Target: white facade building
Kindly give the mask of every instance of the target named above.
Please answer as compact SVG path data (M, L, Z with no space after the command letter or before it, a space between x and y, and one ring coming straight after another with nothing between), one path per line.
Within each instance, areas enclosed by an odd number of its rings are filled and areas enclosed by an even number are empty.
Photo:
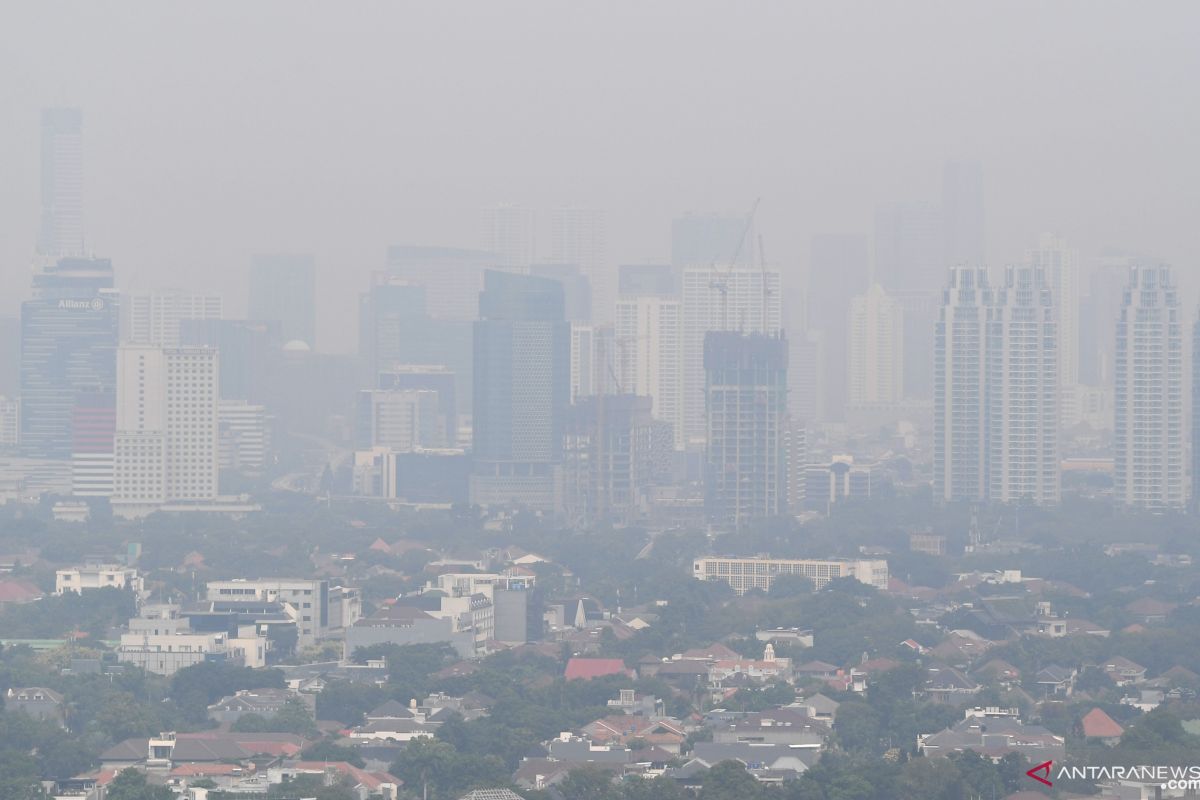
M986 307L990 303L991 291L986 270L960 267L951 269L949 286L944 290L942 306L935 330L934 403L934 497L945 501L982 500L986 493L985 454L985 377L984 350Z
M218 426L219 430L219 469L233 470L249 475L261 474L266 465L269 446L269 431L265 406L238 400L221 400L219 406Z
M123 333L122 340L130 343L149 344L170 348L180 347L180 325L183 320L209 320L222 318L222 300L220 296L199 294L183 290L158 290L126 294L122 299L121 308Z
M696 558L693 563L693 577L702 580L717 580L727 582L739 595L750 589L769 591L774 579L781 576L800 576L811 580L815 589L820 590L833 579L849 577L880 590L887 590L889 575L887 561L878 559L852 560L777 559L766 557L713 557Z
M744 333L778 334L782 327L780 274L777 270L746 266L720 267L709 266L685 268L682 280L682 373L684 434L684 442L702 442L706 432L705 398L704 338L708 331L734 331Z
M130 591L139 596L144 590L143 580L135 568L112 564L108 565L88 565L58 570L56 574L55 595L62 595L69 591L81 594L86 591L104 588L113 588Z
M287 603L295 609L297 616L298 643L303 646L313 643L331 628L329 611L330 599L330 589L328 581L310 579L262 578L209 581L206 586L206 599L213 601L250 601Z
M877 283L871 286L866 294L852 298L849 312L848 351L848 403L853 408L869 408L892 405L902 402L904 398L904 326L903 311L899 301L885 294L881 285Z
M684 444L683 394L682 305L678 299L656 295L621 297L616 305L615 338L617 373L621 393L649 396L652 401L651 414L657 419L671 423L676 449L682 449Z
M1027 264L1044 272L1046 282L1053 295L1058 317L1058 350L1059 354L1058 381L1063 407L1061 418L1065 424L1078 421L1080 417L1076 388L1079 383L1080 349L1080 303L1081 299L1079 253L1054 234L1046 233L1040 237L1038 246L1027 253Z
M113 499L114 512L124 516L142 516L167 503L212 503L218 496L219 414L218 353L210 348L162 348L149 345L125 345L117 351L117 400Z
M1170 268L1164 265L1133 266L1116 326L1114 456L1114 497L1118 504L1154 510L1181 508L1184 504L1183 320L1178 293L1173 283Z

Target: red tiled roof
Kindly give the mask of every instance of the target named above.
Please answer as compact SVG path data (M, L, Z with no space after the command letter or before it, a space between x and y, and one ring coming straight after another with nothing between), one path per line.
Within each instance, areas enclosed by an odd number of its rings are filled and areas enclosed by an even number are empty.
M565 672L566 681L580 679L587 680L612 675L629 675L629 671L622 660L618 659L588 658L571 658L567 664Z
M346 762L336 761L299 761L289 764L291 768L302 771L324 771L328 769L333 769L349 777L359 785L365 786L370 790L378 789L381 784L388 783L400 785L401 781L390 773L384 772L370 772L356 767Z
M14 602L19 603L27 602L43 597L43 592L32 581L21 579L0 580L0 603Z
M1095 708L1082 718L1081 724L1085 738L1116 738L1121 736L1125 730L1100 708Z

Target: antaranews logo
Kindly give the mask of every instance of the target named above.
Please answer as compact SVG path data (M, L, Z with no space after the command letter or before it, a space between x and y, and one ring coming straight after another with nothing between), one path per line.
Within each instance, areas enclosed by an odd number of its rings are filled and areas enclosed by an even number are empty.
M1049 787L1053 785L1050 779L1053 761L1051 760L1042 763L1026 771L1026 775L1036 781Z

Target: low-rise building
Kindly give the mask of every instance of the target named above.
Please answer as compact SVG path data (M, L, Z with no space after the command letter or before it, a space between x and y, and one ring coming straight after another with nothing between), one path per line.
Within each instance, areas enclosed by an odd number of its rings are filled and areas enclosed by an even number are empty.
M303 703L315 717L315 696L288 689L266 688L240 690L233 695L221 698L217 703L208 706L208 716L220 724L232 724L245 714L254 714L264 717L271 717L282 711L289 702L296 701Z
M345 627L346 620L354 618L353 605L339 607L338 619L332 619L330 614L331 592L330 581L319 579L281 578L240 578L231 580L208 581L206 589L206 599L217 601L259 601L287 603L295 609L299 646L306 646L314 643L337 627ZM353 591L342 588L342 592Z
M781 559L766 557L722 557L713 556L694 559L692 576L701 580L717 580L727 582L739 595L753 588L768 591L776 578L783 576L799 576L811 580L815 589L821 589L833 579L849 577L880 590L887 590L889 574L887 561L879 559L843 560Z
M65 704L63 696L54 690L43 687L23 687L21 688L9 688L4 695L4 709L11 712L21 711L35 719L50 721L66 728Z
M952 753L970 750L996 762L1010 753L1021 754L1033 765L1050 760L1058 761L1066 757L1065 739L1040 726L1025 724L1017 717L1015 709L967 709L962 720L949 728L936 733L918 735L917 749L927 756L946 756Z
M113 564L91 564L82 566L58 570L56 574L55 595L61 595L67 592L73 592L81 594L86 591L104 588L113 588L131 591L137 595L144 594L144 584L136 568Z

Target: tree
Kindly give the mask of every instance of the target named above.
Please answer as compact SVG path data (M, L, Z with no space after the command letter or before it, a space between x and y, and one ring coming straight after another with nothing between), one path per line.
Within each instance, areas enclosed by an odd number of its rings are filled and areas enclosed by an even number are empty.
M949 759L935 758L918 758L907 763L902 770L897 785L897 800L958 800L971 795L971 790L958 768Z
M361 723L366 713L384 702L388 699L388 694L378 686L335 681L327 684L323 691L318 694L316 700L317 718L325 720L334 720L350 725L357 725Z
M149 784L145 774L133 768L127 768L115 777L109 785L105 796L107 800L174 800L175 796L174 792L164 786L154 786Z
M614 784L612 772L596 766L587 766L571 770L561 784L559 789L563 796L572 800L621 800L622 794L618 787Z
M744 765L736 761L723 761L713 766L705 776L699 796L700 800L755 800L764 797L763 789L757 780L748 773Z
M339 745L327 739L319 742L307 748L301 752L301 759L309 761L339 761L348 763L359 768L365 767L365 762L355 748Z

